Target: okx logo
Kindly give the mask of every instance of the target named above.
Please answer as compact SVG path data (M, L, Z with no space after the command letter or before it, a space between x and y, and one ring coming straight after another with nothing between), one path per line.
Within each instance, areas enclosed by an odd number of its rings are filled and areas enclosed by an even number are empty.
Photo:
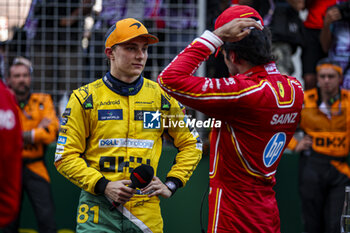
M263 161L265 166L267 167L271 167L277 160L281 154L285 144L286 144L286 134L283 132L278 132L272 137L265 148L263 155Z
M143 128L146 129L160 129L161 127L161 114L158 109L155 113L155 111L144 111L143 114Z

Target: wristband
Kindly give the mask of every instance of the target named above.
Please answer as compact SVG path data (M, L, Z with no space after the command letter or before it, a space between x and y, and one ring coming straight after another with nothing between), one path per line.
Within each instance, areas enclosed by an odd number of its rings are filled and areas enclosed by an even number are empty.
M101 177L103 178L99 179L95 185L94 192L97 194L104 194L104 192L106 188L107 184L111 181L107 180L105 177Z
M172 181L169 180L165 182L165 184L171 192L172 194L172 195L176 192L177 188L176 184Z

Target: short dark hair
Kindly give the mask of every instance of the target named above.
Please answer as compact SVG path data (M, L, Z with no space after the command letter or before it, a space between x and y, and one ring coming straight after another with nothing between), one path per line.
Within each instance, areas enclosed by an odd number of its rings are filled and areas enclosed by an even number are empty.
M238 60L243 59L249 62L254 66L259 65L265 64L275 60L276 59L273 55L271 51L271 34L270 30L266 27L262 31L255 29L251 30L250 34L243 39L237 42L224 42L223 48L226 53L226 58L228 59L230 51L234 51L236 55Z
M104 37L104 43L105 43L107 39L110 35L116 28L116 24L114 23L107 31Z
M317 62L317 66L319 65L326 64L330 64L338 66L340 66L340 63L336 61L331 59L331 58L326 57L321 59Z
M107 56L105 59L107 67L110 68L110 60ZM119 45L117 44L116 44L112 46L111 49L112 51L116 49L115 48Z
M107 39L110 35L116 28L116 24L115 24L111 26L107 31L104 37L104 43L105 43ZM105 61L108 68L110 68L110 62L109 58L105 58ZM116 48L118 44L116 44L111 47L112 51Z

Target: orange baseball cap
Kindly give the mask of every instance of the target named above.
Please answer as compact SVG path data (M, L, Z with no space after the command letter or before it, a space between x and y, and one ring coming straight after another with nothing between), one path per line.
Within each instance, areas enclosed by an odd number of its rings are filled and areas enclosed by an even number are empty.
M155 36L151 34L148 33L148 31L144 25L139 21L133 18L127 18L117 22L108 30L106 35L105 46L106 48L111 47L116 44L118 44L126 42L130 40L139 36L140 36L144 37L148 39L148 44L152 44L160 42L159 41L159 39Z

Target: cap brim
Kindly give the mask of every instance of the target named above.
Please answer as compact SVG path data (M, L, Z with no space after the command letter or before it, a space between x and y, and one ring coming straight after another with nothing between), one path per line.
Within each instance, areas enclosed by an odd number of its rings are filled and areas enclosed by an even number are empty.
M151 34L142 34L135 36L127 39L116 44L120 44L125 43L129 41L138 37L142 37L147 38L148 42L148 44L154 44L159 42L159 41L158 37L155 36ZM116 45L115 43L114 45Z
M159 42L159 41L158 37L155 36L151 34L147 34L143 35L140 35L146 37L147 37L148 41L148 44L154 44Z

